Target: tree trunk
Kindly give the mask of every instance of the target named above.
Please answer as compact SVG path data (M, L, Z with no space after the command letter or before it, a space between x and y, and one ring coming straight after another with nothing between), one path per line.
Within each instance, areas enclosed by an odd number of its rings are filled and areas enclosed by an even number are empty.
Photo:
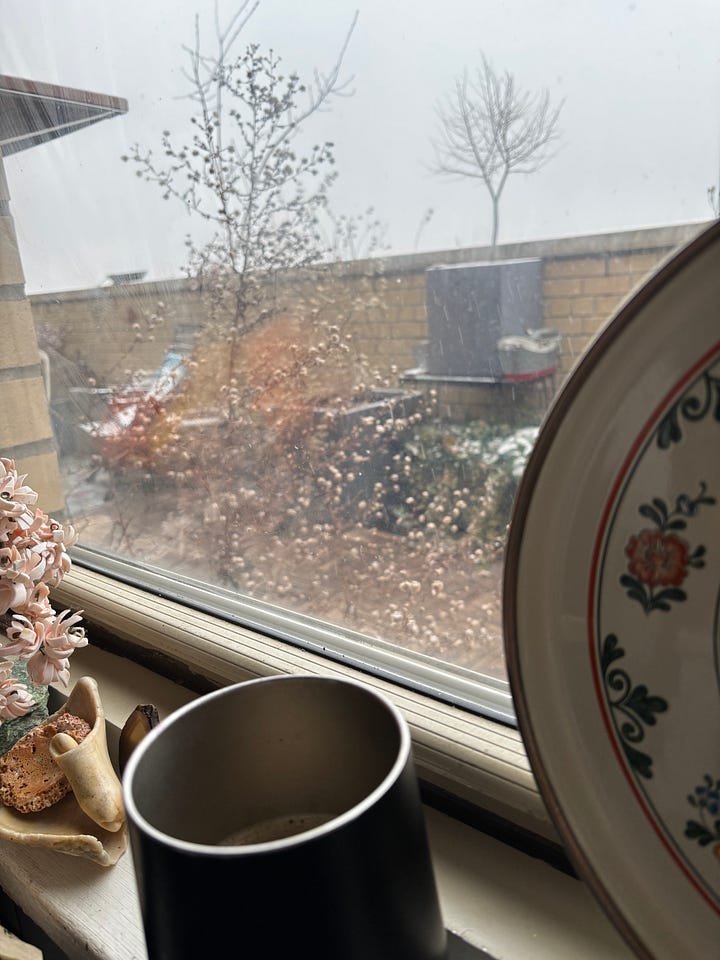
M490 259L494 260L496 256L496 252L499 224L499 197L494 195L492 198L492 209L493 219L491 243Z

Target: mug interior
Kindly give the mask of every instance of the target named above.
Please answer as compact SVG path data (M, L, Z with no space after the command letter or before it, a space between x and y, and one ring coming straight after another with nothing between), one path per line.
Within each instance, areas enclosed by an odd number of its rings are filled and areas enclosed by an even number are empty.
M400 715L375 692L356 683L317 677L280 676L236 685L201 698L182 710L138 748L137 762L129 766L126 788L141 819L169 838L204 845L238 845L280 840L330 821L360 804L387 779L406 748Z

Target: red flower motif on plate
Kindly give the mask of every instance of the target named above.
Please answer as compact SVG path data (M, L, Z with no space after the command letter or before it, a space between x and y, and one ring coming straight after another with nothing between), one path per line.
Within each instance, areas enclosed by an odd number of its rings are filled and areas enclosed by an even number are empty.
M629 559L628 569L634 577L651 588L658 586L680 586L687 574L689 545L674 533L663 533L662 531L645 529L636 536L631 537L625 549L625 553Z

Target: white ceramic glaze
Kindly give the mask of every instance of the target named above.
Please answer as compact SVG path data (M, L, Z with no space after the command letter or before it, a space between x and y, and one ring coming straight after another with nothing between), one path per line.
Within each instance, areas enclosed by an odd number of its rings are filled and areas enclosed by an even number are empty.
M62 708L50 716L50 721L66 711L83 718L91 725L91 731L82 743L56 759L74 789L60 802L38 813L22 814L9 807L0 805L0 839L35 847L45 847L60 852L89 859L105 867L113 865L127 849L127 832L120 783L112 768L107 751L104 713L96 681L90 677L82 677L76 683Z
M720 224L715 224L671 259L601 332L549 411L516 498L506 557L504 604L508 669L520 727L543 794L576 865L638 956L663 960L702 960L717 953L720 936L720 680L718 665L720 561Z

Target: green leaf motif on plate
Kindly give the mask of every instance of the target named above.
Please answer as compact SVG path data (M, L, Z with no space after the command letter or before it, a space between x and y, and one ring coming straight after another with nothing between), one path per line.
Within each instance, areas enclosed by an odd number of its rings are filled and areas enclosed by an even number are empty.
M686 824L684 836L704 847L714 844L712 848L714 855L720 859L720 779L714 779L710 774L705 774L702 783L695 787L694 792L687 796L688 803L697 810L698 819L689 819Z
M672 603L686 601L687 595L681 586L691 568L704 568L706 549L702 544L691 551L690 544L676 532L686 529L688 519L694 517L702 505L715 505L716 499L706 494L707 485L701 481L699 494L693 498L686 494L679 494L671 508L659 496L639 506L638 513L654 525L654 529L645 528L630 538L625 548L625 553L628 560L628 571L618 578L629 598L639 603L647 614L654 610L669 611Z
M699 379L683 397L675 403L659 424L657 432L657 443L660 449L665 450L682 439L681 418L691 422L696 422L703 419L710 413L715 420L720 422L720 376L715 376L706 370Z
M656 715L668 711L668 703L663 697L650 694L647 687L642 684L634 685L626 671L613 664L625 656L625 650L620 646L616 635L608 634L604 640L600 657L606 699L613 712L613 719L628 763L637 774L647 779L652 779L652 758L636 746L645 739L645 727L656 725Z

